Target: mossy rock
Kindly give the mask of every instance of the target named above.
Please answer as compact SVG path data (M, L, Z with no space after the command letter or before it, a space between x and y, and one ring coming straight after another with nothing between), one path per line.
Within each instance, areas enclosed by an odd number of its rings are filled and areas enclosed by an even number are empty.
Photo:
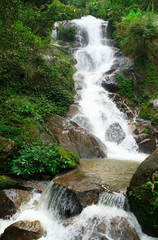
M132 212L133 211L142 227L143 231L149 235L156 237L158 237L158 149L142 162L134 174L131 180L130 185L128 189L127 194L129 201Z
M12 178L9 177L4 175L0 175L0 190L12 188L16 186L17 185L17 181L12 179Z
M56 149L60 154L63 158L69 159L69 166L67 167L72 168L76 167L76 164L79 164L80 160L80 158L74 153L70 150L66 149L65 148L61 146L57 146Z
M10 139L6 139L6 138L0 136L0 167L1 167L3 163L7 158L8 157L16 151L16 147L15 142Z

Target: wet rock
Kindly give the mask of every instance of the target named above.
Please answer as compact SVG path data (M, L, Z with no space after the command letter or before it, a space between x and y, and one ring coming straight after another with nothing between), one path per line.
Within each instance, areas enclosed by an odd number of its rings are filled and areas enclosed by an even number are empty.
M69 111L67 113L66 117L69 118L71 118L78 113L79 113L79 108L76 104L72 104L71 106L70 104Z
M158 192L158 187L157 183L158 175L158 149L157 149L147 158L141 163L136 171L133 176L130 183L127 193L131 209L134 213L136 216L142 227L144 232L151 236L158 237L158 225L157 227L158 218L157 194L155 195L156 192Z
M4 233L1 235L0 240L29 240L38 239L42 237L43 233L40 222L36 220L36 221L31 222L27 221L19 221L14 223L5 229Z
M64 226L69 227L70 223L71 225L71 229L74 222L75 224L75 228L76 234L75 232L71 235L73 235L73 240L78 239L76 240L81 240L85 239L85 235L87 240L97 240L95 239L103 240L111 239L116 240L121 239L136 240L140 240L140 239L137 233L134 228L130 225L126 218L118 216L117 217L113 217L110 219L106 218L106 216L105 216L101 218L100 216L96 216L92 218L87 218L85 223L85 220L81 221L79 221L78 217L73 218L69 220L64 223Z
M7 216L10 216L16 213L16 209L14 204L12 200L10 200L10 199L6 194L4 190L1 190L0 193L0 218L4 218L5 219L9 217Z
M87 130L81 127L80 127L75 123L59 116L52 116L46 119L46 123L48 127L56 139L58 143L66 148L71 150L77 155L81 158L91 158L102 157L106 157L106 153L105 152L106 148L104 144L96 137Z
M116 105L120 111L124 113L127 117L129 119L134 117L134 114L130 108L129 108L127 103L125 99L118 94L116 93L110 93L109 96L116 104Z
M103 184L99 178L91 176L89 176L82 172L78 170L76 170L71 172L60 176L56 179L53 181L55 186L56 185L61 186L75 194L76 197L82 207L83 208L93 204L95 204L98 202L99 198L99 194L104 190L103 185Z
M80 203L76 196L76 194L71 190L62 186L63 185L53 184L50 190L49 195L46 200L47 203L46 208L55 215L55 213L58 219L58 216L62 217L62 219L69 218L77 215L80 214L83 208Z
M16 150L16 146L14 141L10 139L6 139L6 138L0 136L0 168L4 162L7 158L8 157L13 154Z
M5 194L10 201L12 201L14 205L16 210L20 210L19 209L22 203L25 204L32 198L33 194L32 192L23 190L15 189L6 189L8 190L4 190Z
M73 120L75 122L80 126L87 129L87 130L92 131L93 130L93 126L91 124L89 120L86 116L82 115L78 115L74 117Z
M119 88L118 85L115 80L115 74L113 74L105 76L105 78L102 82L101 86L107 90L108 91L113 93L118 92Z
M150 154L156 149L157 142L158 136L158 130L156 128L149 124L140 123L134 122L136 123L131 123L130 122L129 127L133 133L133 135L138 145L140 153L141 152L142 152Z
M106 135L107 140L113 142L117 142L115 143L119 144L125 139L126 135L119 123L115 122L116 123L111 124L107 130L105 135Z

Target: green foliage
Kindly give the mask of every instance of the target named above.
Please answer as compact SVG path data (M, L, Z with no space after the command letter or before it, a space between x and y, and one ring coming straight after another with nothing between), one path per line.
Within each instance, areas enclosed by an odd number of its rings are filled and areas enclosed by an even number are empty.
M5 163L4 167L6 171L8 171L13 174L20 175L24 178L32 178L36 175L47 173L48 174L54 175L65 169L75 167L78 162L79 164L79 158L72 152L70 150L64 149L64 147L54 145L46 146L38 146L26 145L14 155L12 159L10 159L6 162Z
M116 24L117 31L116 32L116 38L119 45L125 54L136 58L150 58L150 51L151 45L155 46L154 42L158 40L158 29L156 25L154 25L154 22L157 21L157 17L154 15L149 13L145 13L139 10L138 9L135 13L133 10L129 10L131 11L123 17L122 18L122 22Z
M75 27L65 28L60 27L58 31L58 39L61 40L71 42L75 40L75 35L76 29Z
M115 79L118 84L119 90L119 94L128 98L129 98L133 99L134 97L133 87L134 85L134 79L128 79L127 77L127 79L122 76L123 75L116 74L115 77Z
M142 185L136 188L131 189L128 194L128 197L130 201L132 207L136 213L138 219L143 225L145 227L148 229L148 224L153 230L152 234L153 234L157 233L158 227L157 223L158 205L158 181L156 180L152 180L154 181L149 181Z
M9 177L2 175L0 175L0 190L5 189L11 188L16 187L14 186L18 183L14 180L13 180Z

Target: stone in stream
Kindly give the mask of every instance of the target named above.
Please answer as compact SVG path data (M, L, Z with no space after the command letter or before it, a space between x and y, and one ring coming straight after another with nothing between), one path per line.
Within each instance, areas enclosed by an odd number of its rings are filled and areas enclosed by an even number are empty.
M158 203L157 205L158 199L158 149L157 149L147 158L141 163L136 171L133 176L130 183L127 193L131 209L133 211L142 227L143 231L149 235L156 237L158 237Z
M56 115L57 116L52 116L46 119L46 123L49 129L60 145L72 151L81 158L93 158L106 157L106 146L96 137L87 130L77 125L77 123L68 120Z
M60 216L68 218L79 214L83 209L84 208L90 205L95 204L97 203L99 199L99 195L104 189L101 180L96 177L86 175L86 174L78 170L74 170L69 173L61 175L57 179L53 180L53 184L50 191L49 192L49 196L47 197L48 205L48 209L52 208L54 212L56 209Z
M36 220L36 221L31 222L27 221L19 221L14 223L6 228L3 234L1 235L0 240L32 240L41 238L43 234L43 230L42 230L40 222Z
M1 190L0 193L0 218L4 218L5 219L12 215L16 213L16 208L13 202L6 194L4 190Z
M106 138L108 141L115 142L118 144L119 144L125 139L126 135L119 123L115 122L116 123L111 124L107 130L105 136L106 134Z

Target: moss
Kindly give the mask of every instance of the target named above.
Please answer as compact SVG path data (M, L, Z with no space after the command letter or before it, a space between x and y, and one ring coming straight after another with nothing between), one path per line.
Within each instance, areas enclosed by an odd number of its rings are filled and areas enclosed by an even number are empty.
M133 188L128 191L128 197L131 207L133 211L134 212L143 228L144 232L150 235L158 237L158 181L150 181L136 188Z
M69 166L67 167L72 168L76 167L76 164L79 164L80 160L79 157L70 150L63 148L65 147L60 146L56 146L56 149L63 158L69 159Z
M7 176L1 175L0 178L0 190L7 189L14 187L16 184L17 186L17 181L14 180Z

